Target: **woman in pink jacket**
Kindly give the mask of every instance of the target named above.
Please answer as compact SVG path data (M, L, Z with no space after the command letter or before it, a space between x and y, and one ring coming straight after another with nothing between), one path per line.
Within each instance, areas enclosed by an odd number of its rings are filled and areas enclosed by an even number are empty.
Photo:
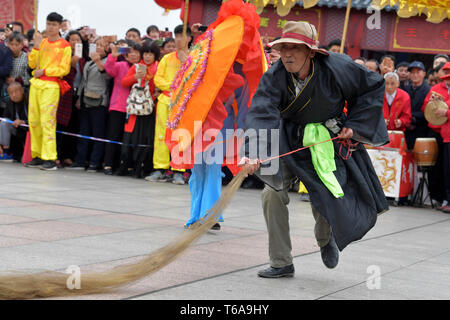
M107 130L107 139L118 142L122 141L127 112L126 108L128 95L129 97L130 89L131 88L122 86L122 81L132 66L140 61L141 55L140 56L141 45L128 41L128 49L119 49L119 47L114 45L111 46L112 53L108 57L105 67L106 72L112 77L114 78L114 85L110 103ZM105 150L105 164L104 173L107 175L113 175L113 168L116 167L119 161L120 151L120 146L115 144L107 143ZM127 50L124 61L119 61L119 57L122 55L120 50Z

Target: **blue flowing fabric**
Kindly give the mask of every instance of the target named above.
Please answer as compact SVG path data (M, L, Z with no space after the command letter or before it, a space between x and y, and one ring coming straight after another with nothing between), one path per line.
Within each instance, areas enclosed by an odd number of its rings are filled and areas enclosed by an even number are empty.
M189 186L191 195L191 215L190 219L186 224L187 228L206 216L208 211L211 210L215 203L219 200L221 193L223 175L222 170L223 161L224 157L217 157L214 150L210 152L207 151L196 156L202 159L201 164L195 164L192 170L192 174L189 182ZM226 131L230 129L243 129L245 124L245 119L248 113L249 89L247 81L245 81L245 85L235 91L234 95L226 102L225 107L228 113L228 117L224 120L224 124L220 134L215 141L215 145L230 138ZM244 77L242 70L242 65L235 63L234 68L234 72ZM238 112L236 115L232 106L235 98L238 106ZM208 164L213 161L205 161L209 156L217 158L213 164ZM227 143L223 143L223 156L225 155L228 149ZM223 222L223 216L218 222Z

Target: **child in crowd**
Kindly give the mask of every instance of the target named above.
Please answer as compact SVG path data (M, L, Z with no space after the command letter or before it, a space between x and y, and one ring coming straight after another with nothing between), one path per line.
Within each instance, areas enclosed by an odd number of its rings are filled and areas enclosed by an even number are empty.
M176 49L175 43L175 39L171 38L168 38L163 42L162 47L161 54L161 58L165 56L167 54L174 52Z
M13 82L8 86L9 101L8 101L5 109L4 118L5 118L14 122L12 124L5 122L0 122L0 160L5 161L12 161L14 160L20 162L22 157L27 133L27 129L20 126L28 123L28 96L21 84L17 82Z
M112 53L109 55L104 67L107 73L114 78L114 85L110 103L107 130L107 139L114 141L122 141L127 112L126 111L127 101L130 91L130 89L122 85L122 81L132 66L140 61L140 54L141 46L129 40L127 43L128 44L125 55L125 61L118 61L118 58L122 55L119 51L119 47L112 44L111 47ZM107 143L105 150L105 164L104 173L107 175L113 175L113 169L117 166L120 147L115 144Z
M152 156L155 126L155 112L149 115L129 115L126 123L121 156L121 163L119 175L127 175L130 168L134 168L134 174L136 178L143 178L145 160ZM153 80L157 70L160 50L156 43L146 42L141 51L141 61L139 65L145 66L145 70L141 69L137 70L136 65L132 66L127 75L122 81L122 85L127 88L132 88L134 84L139 83L141 87L145 86L147 82L153 100L155 92L155 86ZM136 145L146 145L152 147L139 147ZM128 147L132 145L135 147Z
M154 41L159 40L160 38L160 32L158 27L154 25L147 27L147 35L143 37L146 38L148 38Z
M96 52L91 52L89 56L91 60L85 66L78 94L78 99L80 99L81 112L80 121L80 135L91 136L104 140L106 132L106 124L107 108L109 101L109 90L108 85L111 78L105 70L107 44L101 39L97 39L95 43L96 45ZM74 164L69 168L77 170L85 170L87 165L87 172L96 172L100 169L102 165L105 147L105 143L93 141L92 146L92 150L89 155L89 141L85 139L79 139L77 146L77 153Z

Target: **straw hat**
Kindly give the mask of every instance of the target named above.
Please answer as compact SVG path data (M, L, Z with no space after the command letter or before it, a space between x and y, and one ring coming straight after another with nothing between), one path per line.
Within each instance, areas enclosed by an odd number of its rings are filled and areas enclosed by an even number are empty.
M425 110L425 117L427 121L431 124L435 126L441 126L447 122L449 118L445 117L437 117L435 114L436 110L440 109L444 110L448 110L449 109L446 103L440 100L435 100L430 102L427 106Z
M319 49L319 42L317 38L318 34L314 25L304 21L294 22L296 21L290 21L285 24L285 26L283 30L283 34L281 38L269 44L270 47L276 50L280 50L282 44L286 43L295 44L302 44L317 52L326 55L330 55L327 51L323 49Z

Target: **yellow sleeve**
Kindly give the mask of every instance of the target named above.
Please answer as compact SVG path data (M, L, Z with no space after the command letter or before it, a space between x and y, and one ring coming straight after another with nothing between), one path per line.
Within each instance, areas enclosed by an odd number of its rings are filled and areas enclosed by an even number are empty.
M170 91L170 88L172 84L172 81L170 81L165 78L166 74L167 60L168 55L167 54L161 61L158 66L157 71L154 78L154 82L156 87L163 91Z
M45 75L49 77L59 77L61 78L65 76L70 73L71 68L72 50L70 46L67 46L64 50L62 58L59 64L52 65L46 68L45 71Z
M34 70L35 69L38 67L37 64L40 53L40 51L36 49L33 49L29 55L28 58L28 63L30 68Z

